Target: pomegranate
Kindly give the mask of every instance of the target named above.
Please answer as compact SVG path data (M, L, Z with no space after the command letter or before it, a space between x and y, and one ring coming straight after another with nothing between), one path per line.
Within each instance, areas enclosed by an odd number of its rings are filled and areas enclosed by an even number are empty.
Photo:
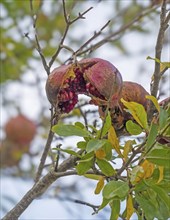
M57 68L55 68L49 76L47 80L46 86L46 90L47 96L51 104L56 108L62 113L69 113L74 107L78 101L78 94L84 94L89 96L92 98L91 103L98 105L107 105L109 100L113 107L117 102L121 93L122 85L122 79L121 75L117 69L109 62L105 60L98 58L90 58L88 59L84 59L79 62L75 64L63 65Z
M23 115L21 114L19 114L19 115L15 117L10 119L5 126L6 138L8 140L21 145L29 145L33 139L36 133L36 126L33 122Z
M127 81L124 81L123 84L122 92L121 97L122 98L127 101L131 101L136 102L143 105L146 111L147 111L149 105L149 101L147 100L145 96L150 94L142 87L142 86L136 83ZM122 135L127 133L125 129L125 125L128 120L133 120L133 116L129 113L125 111L125 107L126 108L120 100L119 99L118 105L113 108L110 109L111 116L114 127L118 134ZM104 107L99 107L99 113L102 119L104 116L105 107L103 106Z

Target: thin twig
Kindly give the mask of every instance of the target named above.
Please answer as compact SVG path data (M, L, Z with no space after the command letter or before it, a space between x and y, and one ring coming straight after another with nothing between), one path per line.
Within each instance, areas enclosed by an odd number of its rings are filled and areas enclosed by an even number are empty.
M49 150L49 149L51 145L51 143L53 139L54 133L50 130L52 129L50 129L47 140L44 150L41 157L39 167L38 165L38 170L36 175L35 182L38 182L41 176L44 166Z
M121 35L119 34L122 34L135 24L137 22L150 13L156 11L154 10L160 6L156 6L151 8L149 7L145 10L140 13L140 14L138 13L134 19L129 22L129 23L124 25L121 27L116 31L110 34L106 37L94 44L87 48L86 48L92 40L94 40L96 37L93 36L86 42L76 51L75 52L77 56L80 56L89 52L90 53L103 45L111 41L116 40L117 40L117 37ZM66 60L66 62L73 59L72 58L71 56L70 58ZM108 25L106 22L106 26ZM105 24L103 27L105 28ZM88 41L88 45L87 43Z
M36 24L37 19L37 15L34 13L33 2L34 1L30 0L30 6L32 17L33 22L33 26L35 33L35 39L36 43L35 48L39 54L42 61L43 66L49 76L50 70L48 66L45 58L42 51L39 41L37 33ZM29 40L31 38L28 38L28 34L25 34L25 38L26 36Z
M88 8L86 11L82 12L84 13L79 13L78 17L74 19L71 21L70 22L71 24L78 20L79 19L85 19L84 15L88 13L89 11L93 9L93 7Z
M64 42L69 29L72 24L79 19L82 19L83 14L84 15L92 9L92 7L91 7L84 12L83 13L79 13L78 17L71 21L68 15L67 15L65 3L65 0L62 0L63 4L63 9L64 17L66 25L66 27L63 35L59 43L58 49L56 51L49 62L49 67L50 69L53 64L56 58L60 52L63 47L63 44Z
M57 150L57 153L55 167L55 172L59 171L58 170L59 162L60 156L60 152L61 151ZM59 148L60 150L61 145L60 143L56 148Z
M89 39L76 51L75 52L76 55L80 55L79 52L82 51L83 48L87 47L90 43L91 42L99 36L100 36L103 30L109 25L110 21L111 20L107 21L99 31L94 33L94 35Z
M34 185L23 197L12 210L7 213L8 214L1 219L4 220L16 220L26 209L31 203L32 201L43 194L53 182L57 180L58 178L71 175L77 175L77 173L75 170L71 171L66 171L74 167L76 162L79 158L79 157L74 156L70 156L69 158L61 163L58 168L58 172L56 172L53 170L52 170L41 179L37 182ZM77 152L81 155L82 151Z
M119 176L123 171L127 169L130 164L131 164L133 160L136 156L136 155L140 153L144 146L146 142L146 139L137 149L133 151L132 155L130 157L126 162L127 163L124 163L122 167L118 170L117 175Z
M98 205L94 205L90 203L83 201L79 200L75 199L77 200L72 200L73 202L83 205L87 206L92 208L94 212L93 214L97 214L97 211L100 206Z
M35 181L35 182L39 181L40 178L45 164L46 159L48 155L49 150L54 136L54 134L51 129L52 129L53 124L54 126L54 121L52 120L51 119L51 123L49 132L45 147L41 157L40 162L36 176ZM57 124L59 120L60 116L58 116L58 119L56 116L55 120L56 120L55 123ZM53 108L51 108L51 118L53 118Z

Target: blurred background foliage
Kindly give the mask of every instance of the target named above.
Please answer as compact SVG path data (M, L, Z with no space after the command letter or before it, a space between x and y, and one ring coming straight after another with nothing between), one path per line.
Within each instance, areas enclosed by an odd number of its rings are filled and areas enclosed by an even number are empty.
M56 1L54 0L47 1L39 0L33 1L33 11L30 8L30 1L28 0L23 1L19 0L14 2L9 0L1 0L1 40L0 44L1 56L1 61L2 65L1 70L1 83L5 83L9 80L17 80L25 73L27 69L31 69L30 59L40 61L40 57L35 49L34 30L32 26L33 21L32 18L32 13L37 13L37 20L36 27L40 45L41 45L43 53L46 59L50 59L58 47L58 43L62 37L66 27L66 25L63 14L63 6L61 0ZM134 1L111 1L111 5L114 13L112 18L108 17L111 21L109 25L109 30L102 35L108 36L106 35L113 33L120 28L132 21L141 13L147 9L154 6L152 1L144 1L147 2L132 0ZM83 10L88 8L88 5L95 7L103 1L97 1L68 0L66 3L66 9L72 20ZM87 38L86 33L81 33L72 35L71 33L76 29L76 23L71 26L66 40L68 45L73 45L77 50ZM135 31L145 35L151 31L148 27L140 25L146 20L153 20L158 11L154 10L143 18L129 27L129 31ZM121 39L121 38L125 33L122 31L118 40L110 40L109 45L114 50L115 47L123 52L128 53L128 49ZM64 62L64 59L59 56L57 61ZM25 37L29 35L30 41ZM78 25L82 21L77 21ZM94 17L94 23L97 22Z

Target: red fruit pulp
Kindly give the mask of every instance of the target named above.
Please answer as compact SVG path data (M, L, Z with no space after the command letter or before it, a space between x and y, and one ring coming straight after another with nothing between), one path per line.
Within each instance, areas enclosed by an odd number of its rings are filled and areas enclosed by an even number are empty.
M92 101L94 99L104 101L106 104L108 100L114 99L116 100L119 96L121 92L122 84L122 80L121 75L119 72L112 64L105 60L97 58L91 58L89 59L84 59L76 64L65 65L58 68L54 69L47 79L46 88L47 96L49 100L53 106L59 108L61 113L69 113L74 107L78 101L78 94L84 94L92 97ZM100 105L100 102L92 102L98 105Z

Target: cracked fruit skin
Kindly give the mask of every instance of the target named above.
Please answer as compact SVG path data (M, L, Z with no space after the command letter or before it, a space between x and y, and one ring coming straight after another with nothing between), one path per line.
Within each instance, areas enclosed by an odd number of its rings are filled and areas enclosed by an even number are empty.
M10 119L5 126L6 139L15 143L23 145L29 145L33 139L36 133L36 126L33 121L29 120L28 118L21 114L19 114L19 115L15 117Z
M125 101L129 101L136 102L144 106L146 112L149 106L149 102L146 98L145 96L150 94L140 85L140 84L128 81L124 81L123 84L122 92L121 99L122 97ZM126 108L120 100L119 99L119 104L115 108L111 108L110 111L113 125L116 131L121 135L125 134L127 133L125 127L126 122L129 120L133 120L133 116L129 113L125 111ZM102 119L104 116L104 112L105 108L103 107L99 107L99 113Z
M99 106L102 105L107 105L109 100L111 104L112 102L112 106L117 105L117 102L121 94L122 86L122 78L120 73L114 65L107 61L99 58L87 58L89 59L84 59L79 62L75 64L63 65L59 67L54 69L49 76L47 80L46 86L46 90L47 96L50 102L54 107L59 109L61 113L69 113L74 107L78 101L78 94L84 94L91 97L91 103Z

